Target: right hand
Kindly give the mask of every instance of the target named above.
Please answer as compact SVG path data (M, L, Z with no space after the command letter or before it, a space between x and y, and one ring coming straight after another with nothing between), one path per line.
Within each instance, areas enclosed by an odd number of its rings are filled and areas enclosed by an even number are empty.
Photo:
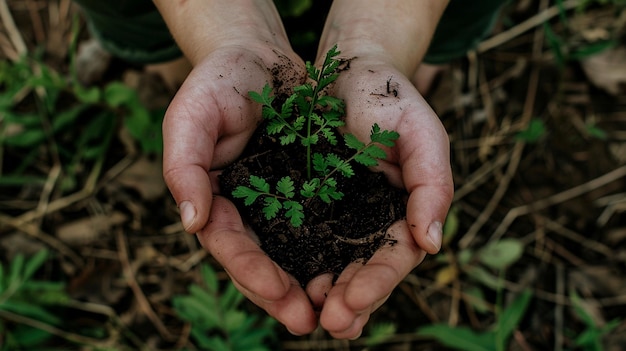
M180 209L184 229L191 233L196 233L200 242L225 269L241 292L296 334L311 333L317 327L317 317L306 294L297 281L281 269L261 250L253 233L243 224L240 214L231 202L218 194L217 170L234 161L240 154L260 121L261 106L248 97L248 91L260 91L266 83L280 82L285 85L274 89L290 89L292 85L300 84L304 73L304 65L301 59L292 52L284 52L268 45L232 47L217 50L198 62L178 92L167 110L163 124L164 154L164 177L173 196Z

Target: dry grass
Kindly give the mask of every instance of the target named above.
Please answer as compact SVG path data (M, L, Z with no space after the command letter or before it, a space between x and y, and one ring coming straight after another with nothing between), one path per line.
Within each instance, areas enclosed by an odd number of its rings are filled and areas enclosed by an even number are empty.
M605 350L626 350L626 188L626 90L607 92L592 79L603 75L602 64L590 70L580 61L569 61L560 66L542 25L547 21L572 49L607 35L623 41L626 10L602 5L579 12L572 10L578 1L563 1L569 23L559 22L559 7L546 1L526 1L511 7L503 24L466 59L451 65L429 98L450 134L456 190L452 215L459 227L450 232L442 253L425 261L399 287L372 319L372 324L392 322L398 331L376 350L427 350L442 349L414 332L420 325L442 322L485 330L494 322L495 312L527 286L535 293L531 307L512 337L511 350L578 349L573 340L586 329L584 322L574 313L571 291L576 291L598 327L617 317L622 322L604 338ZM35 169L46 177L43 183L0 189L0 250L4 264L19 251L32 252L46 246L57 253L46 272L48 280L63 276L74 299L85 302L75 306L88 323L110 317L109 338L96 344L118 346L119 334L134 335L123 340L132 348L175 348L188 344L189 327L177 319L171 308L171 297L184 291L197 277L196 266L209 258L192 236L184 234L178 220L176 208L162 184L158 162L139 154L121 131L111 154L102 165L84 165L77 190L65 194L59 186L66 175L53 150L42 151L53 156L37 159ZM0 0L0 58L12 60L39 47L45 48L44 62L67 73L72 21L76 11L69 0ZM472 273L477 260L462 261L463 254L479 252L486 243L510 237L524 244L523 256L507 269L502 282L502 305L498 306L497 293ZM293 337L281 328L277 333L283 350L366 350L367 336L353 342L332 340L322 330L306 337ZM537 140L517 137L540 119L545 129ZM1 150L0 175L11 172L12 150ZM475 291L483 292L485 311L478 310ZM616 77L626 69L623 64L610 67ZM604 139L598 138L594 128L604 131ZM54 334L70 333L53 329ZM34 321L13 320L21 324Z

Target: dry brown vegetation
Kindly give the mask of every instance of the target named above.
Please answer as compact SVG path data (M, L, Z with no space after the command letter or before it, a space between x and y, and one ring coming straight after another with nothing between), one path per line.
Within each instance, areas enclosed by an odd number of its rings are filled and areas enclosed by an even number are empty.
M532 292L530 305L513 329L509 350L598 350L592 345L580 345L576 338L595 331L604 350L626 350L626 80L626 12L622 1L595 3L581 11L579 1L558 2L525 0L508 7L493 34L465 59L452 63L428 98L449 131L456 191L442 253L428 259L403 281L383 307L372 316L370 327L394 325L381 345L369 347L372 336L381 334L369 328L361 339L352 342L332 340L323 331L297 338L276 326L272 350L441 350L439 343L415 332L422 326L439 323L487 331L525 288ZM172 307L172 297L186 293L190 284L199 282L199 263L213 261L192 236L184 233L178 219L177 210L162 180L158 152L145 153L122 120L124 111L116 111L106 157L67 164L71 142L87 131L81 124L48 135L34 150L5 146L3 137L23 133L9 122L0 103L0 262L6 266L20 253L29 255L46 248L54 254L37 273L38 280L63 281L73 302L71 310L57 309L65 323L51 329L34 319L0 312L0 350L7 330L20 323L49 331L54 347L78 340L87 349L166 349L191 348L190 325L183 322ZM73 22L82 39L88 35L70 0L0 0L0 60L17 63L25 53L41 62L69 80ZM123 80L138 91L143 102L157 108L165 106L170 94L139 68L113 61L101 85L112 80ZM47 90L22 91L11 97L0 79L0 96L19 112L35 111ZM65 111L77 100L63 90L53 111ZM488 246L505 239L522 250L518 258L506 247ZM82 327L100 328L102 335L81 335ZM81 122L97 114L98 105L82 112ZM51 126L56 115L45 115L40 123L46 128ZM246 313L263 316L260 310L246 303ZM224 285L226 274L217 273Z

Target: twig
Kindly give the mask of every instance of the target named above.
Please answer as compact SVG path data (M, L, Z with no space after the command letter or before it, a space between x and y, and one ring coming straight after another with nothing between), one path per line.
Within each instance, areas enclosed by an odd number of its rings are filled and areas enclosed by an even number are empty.
M485 40L479 44L476 50L478 54L491 50L534 28L559 15L564 10L569 10L575 8L580 5L581 1L579 0L568 0L556 5L555 5L540 12L536 15L515 26L508 30Z
M517 171L525 145L524 141L519 140L514 146L510 162L508 166L505 174L500 181L492 197L484 210L468 230L468 231L459 242L459 247L462 249L467 248L482 227L492 215L495 210L508 189L510 183ZM526 126L532 118L539 81L539 68L535 65L530 74L524 109L522 113L521 122ZM539 31L535 31L535 39L533 47L533 56L540 56L543 44L543 34ZM547 1L543 0L540 5L542 8L547 6Z
M491 240L496 240L502 236L516 218L569 200L582 195L588 192L622 178L626 176L626 165L618 168L597 178L546 198L533 202L533 203L516 207L510 210L493 233Z
M564 306L560 304L555 304L555 331L554 350L558 351L562 350L563 344L563 339L564 322L563 318L564 310ZM554 266L556 266L556 294L559 295L564 296L565 292L564 271L565 270L563 264L558 263Z
M16 25L7 4L6 0L0 0L0 17L5 28L13 45L19 56L21 56L28 52L27 47L21 35L19 30Z
M8 320L20 324L27 325L32 327L73 342L94 346L102 347L111 346L108 342L104 342L101 340L88 337L81 335L68 332L46 323L2 309L0 309L0 319Z
M27 0L26 6L28 9L31 18L31 22L33 29L35 39L38 44L44 43L45 39L45 32L43 26L43 22L41 17L39 13L39 10L36 4L33 0Z
M464 179L463 185L459 189L455 191L454 198L453 202L457 202L489 179L488 175L492 173L496 169L504 165L510 158L510 154L508 152L501 155L494 161L489 163L485 163L465 180Z
M126 277L127 284L130 287L134 294L140 309L152 323L165 340L174 341L178 338L171 334L151 307L150 303L136 280L134 272L129 261L128 251L123 232L119 229L116 233L116 239L118 250L119 259Z
M78 267L84 266L84 260L70 248L57 238L44 232L38 227L31 223L24 223L18 220L3 214L0 214L0 224L5 224L23 233L25 233L43 242L70 259Z
M588 239L585 236L563 226L562 224L548 218L542 217L546 224L546 228L556 233L582 245L583 247L588 248L601 254L609 258L614 255L614 250L607 246L597 241Z

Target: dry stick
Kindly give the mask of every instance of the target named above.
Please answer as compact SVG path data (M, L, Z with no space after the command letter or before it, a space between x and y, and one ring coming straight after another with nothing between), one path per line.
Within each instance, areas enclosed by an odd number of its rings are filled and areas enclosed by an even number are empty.
M12 321L18 324L26 325L46 332L50 334L55 335L67 340L77 343L100 347L112 346L101 340L92 338L77 334L71 333L35 319L16 314L6 310L0 309L0 319Z
M510 153L507 152L501 155L493 162L483 164L479 169L472 173L459 189L455 191L454 198L453 202L457 202L466 195L470 193L478 187L489 179L488 175L492 173L496 169L504 165L508 161L510 157Z
M597 178L546 198L533 202L533 203L517 207L510 210L493 233L491 240L496 240L501 237L516 218L572 199L617 180L621 179L626 176L626 166L622 166Z
M560 304L556 304L555 309L555 330L554 351L561 351L564 341L563 333L564 327L564 322L563 318L564 312L564 306ZM556 294L564 296L565 294L565 289L564 266L560 263L556 263Z
M526 32L534 28L559 15L561 11L568 10L575 8L581 4L581 0L568 0L539 12L538 14L532 17L504 32L498 34L486 40L479 44L476 50L479 54L490 50L501 45Z
M176 340L176 337L172 335L159 318L151 307L150 303L136 280L134 272L129 261L127 246L121 230L116 231L116 239L119 259L126 277L127 283L133 292L135 296L139 306L142 311L148 318L159 332L164 339L172 341Z
M597 241L588 239L585 236L565 227L560 223L545 217L541 217L545 222L546 228L553 232L571 240L578 243L586 248L593 250L609 258L609 257L613 256L614 252L611 248Z
M463 249L468 247L483 226L491 216L499 204L508 189L510 183L517 171L525 145L524 141L518 141L514 146L510 163L493 196L483 211L459 242L459 247ZM521 119L522 125L528 125L532 117L538 85L539 77L539 68L534 65L529 80L527 94ZM533 57L540 56L543 44L543 35L538 29L535 33L535 38L533 48ZM547 7L547 0L542 0L540 6L543 8Z
M78 268L84 266L84 260L63 242L55 237L42 231L39 227L31 223L24 223L4 214L0 214L0 224L4 224L9 226L36 239L37 239L46 244L70 259Z
M27 0L26 6L29 12L33 29L34 36L37 43L40 44L45 41L45 33L42 19L39 13L39 10L33 0Z
M50 202L46 209L35 209L25 213L16 218L17 223L26 223L49 214L63 209L87 198L91 196L104 185L116 177L132 164L134 155L128 155L123 159L121 160L105 174L98 183L98 177L102 166L102 162L97 163L92 170L83 188L77 192Z
M28 52L27 47L16 25L6 2L6 0L0 0L0 17L5 28L13 45L19 56L21 56Z

